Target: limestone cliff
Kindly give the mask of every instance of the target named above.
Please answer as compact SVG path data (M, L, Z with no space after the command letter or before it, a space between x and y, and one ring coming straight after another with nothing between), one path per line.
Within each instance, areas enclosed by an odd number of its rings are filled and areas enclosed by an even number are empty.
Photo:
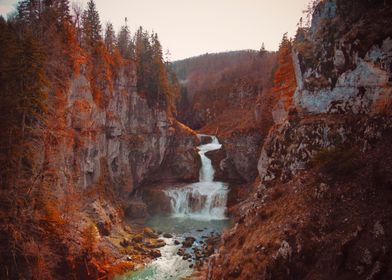
M157 257L156 252L137 241L132 243L138 250L130 248L126 249L121 244L125 238L131 238L138 233L134 228L124 227L125 214L132 218L144 218L148 215L146 205L140 200L140 193L144 186L144 182L153 179L163 181L170 178L179 182L198 180L199 158L195 148L199 141L194 132L177 121L166 109L159 106L149 106L146 98L136 91L136 73L133 65L129 64L119 69L113 81L113 87L104 87L102 99L98 99L85 75L79 74L73 77L67 90L53 92L48 104L52 110L48 116L47 127L43 131L44 137L42 142L37 142L35 152L35 167L47 183L50 191L42 195L45 205L43 213L50 212L50 221L57 224L57 230L53 236L52 254L58 256L59 263L44 259L54 267L62 267L65 277L71 272L83 279L92 279L96 277L133 268ZM133 255L131 260L127 259L126 254ZM26 268L26 276L30 272Z
M263 144L258 167L261 182L256 181L254 185L255 192L239 206L237 222L234 228L224 236L224 242L213 264L212 279L389 279L391 275L389 256L392 246L387 237L392 233L390 180L392 172L389 143L392 129L391 116L392 87L391 82L392 33L390 27L385 25L392 8L390 4L383 2L324 0L315 7L311 28L300 28L292 45L292 66L291 75L281 75L281 85L288 85L295 78L296 90L279 89L275 92L279 99L273 113L275 122Z
M186 170L183 174L177 174L177 179L197 179L197 159L194 148L197 139L194 133L180 125L163 109L148 106L147 100L138 94L136 90L136 74L132 68L125 74L125 68L119 76L111 93L107 93L109 97L107 107L102 109L95 103L87 81L83 75L79 76L72 81L67 103L69 113L67 117L69 126L75 132L76 150L73 155L73 161L79 169L80 175L78 179L78 185L84 188L98 182L103 170L102 164L106 164L111 179L115 188L121 190L124 195L129 194L137 188L148 175L161 166L164 161L171 160L181 165L181 160L173 149L174 141L177 141L175 147L183 152L183 156L189 155L192 160L185 161L183 166L190 166L190 170Z

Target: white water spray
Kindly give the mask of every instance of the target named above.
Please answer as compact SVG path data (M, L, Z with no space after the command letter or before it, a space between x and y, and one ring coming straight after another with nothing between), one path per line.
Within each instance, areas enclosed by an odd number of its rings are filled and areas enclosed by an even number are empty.
M204 154L210 151L219 150L222 146L215 136L203 135L197 135L200 137L211 137L211 143L201 145L198 147L201 160L201 168L199 174L199 182L197 183L190 184L180 188L174 188L166 190L166 194L170 197L173 216L178 217L184 217L196 219L211 220L219 220L228 218L225 215L226 209L228 188L226 184L222 182L213 182L214 170L210 159Z

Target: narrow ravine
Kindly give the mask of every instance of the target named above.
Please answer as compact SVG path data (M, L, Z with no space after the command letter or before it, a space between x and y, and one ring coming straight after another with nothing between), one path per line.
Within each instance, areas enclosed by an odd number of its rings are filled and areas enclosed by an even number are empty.
M164 247L160 248L161 256L141 270L116 278L124 280L158 280L167 279L176 280L191 276L195 273L195 268L203 266L203 264L214 251L214 246L217 241L223 229L229 226L230 221L226 215L226 210L228 190L228 186L222 182L216 182L213 180L215 172L210 159L205 154L206 152L217 150L222 146L215 136L203 135L197 135L201 138L210 138L211 142L207 144L201 144L198 148L201 161L201 165L198 182L180 187L173 187L165 190L166 195L170 198L171 206L171 214L167 216L158 215L150 218L146 223L146 225L161 233L160 238L164 240L166 244Z

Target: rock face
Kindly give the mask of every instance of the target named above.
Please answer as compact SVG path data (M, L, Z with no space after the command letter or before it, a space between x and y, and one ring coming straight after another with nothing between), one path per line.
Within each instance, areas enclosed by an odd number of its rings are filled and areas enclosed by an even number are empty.
M317 90L310 90L306 88L298 88L294 96L296 108L300 111L304 111L310 113L342 113L365 114L375 115L390 110L391 104L391 87L389 86L390 78L390 67L392 59L392 39L389 37L382 42L381 46L374 45L366 54L364 58L358 57L355 52L352 57L347 58L350 62L343 61L344 54L342 50L334 49L334 55L332 59L336 68L345 63L352 63L354 69L344 72L337 77L336 85L332 89L328 88ZM312 75L321 75L313 70L303 73L298 73L298 79L309 80Z
M311 119L292 120L281 125L272 130L270 135L265 140L258 164L258 169L261 180L265 184L269 184L275 180L286 182L290 180L297 174L303 170L308 169L312 160L316 154L325 149L329 149L342 146L348 150L355 146L362 152L366 152L374 147L375 143L381 139L385 133L392 128L392 120L388 117L369 118L366 116L354 118L347 116L317 116Z
M125 69L119 74L112 91L105 94L110 97L105 108L100 108L95 102L87 80L82 75L73 80L69 93L67 103L69 109L68 124L74 135L76 149L71 156L70 162L76 165L79 172L78 185L83 188L87 188L93 184L97 183L106 169L115 187L126 195L134 191L144 180L163 166L167 162L175 164L170 171L175 171L170 175L179 180L190 180L197 179L198 165L194 147L197 142L197 138L193 132L170 117L165 109L149 107L146 99L136 92L136 83L134 69Z
M212 279L252 279L257 275L258 279L388 279L392 277L389 254L392 249L392 242L384 237L392 232L391 214L392 210L390 202L392 173L390 144L392 128L391 42L392 30L386 23L388 16L392 11L392 5L379 1L370 4L366 1L324 0L316 6L311 28L307 31L299 30L292 49L292 74L278 76L283 85L291 85L295 73L296 91L275 87L279 99L273 113L275 122L263 144L258 164L260 180L256 191L245 201L238 206L235 226L223 236L223 244L215 258L211 271Z
M217 172L218 177L220 174L222 180L235 183L246 182L246 183L253 182L257 176L257 169L254 167L257 166L258 157L260 150L260 146L262 142L262 135L256 128L245 133L235 132L227 137L223 136L220 140L223 144L225 155L219 162L216 162L215 170L220 170ZM216 180L220 180L219 176Z

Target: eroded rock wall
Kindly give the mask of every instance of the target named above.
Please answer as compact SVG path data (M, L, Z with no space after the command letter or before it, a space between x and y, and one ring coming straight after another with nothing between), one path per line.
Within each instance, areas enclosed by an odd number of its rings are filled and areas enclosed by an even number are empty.
M390 198L391 194L390 183L392 171L389 146L392 128L391 42L392 32L386 22L392 6L384 1L376 1L371 5L365 1L324 0L316 7L311 27L307 31L299 30L292 51L293 67L297 87L295 91L277 91L280 100L274 108L275 122L263 144L258 165L260 182L255 182L255 192L237 207L236 225L223 236L223 244L212 264L212 279L388 279L392 275L389 256L392 246L386 236L392 233ZM290 75L282 75L281 84L291 83ZM366 9L366 13L359 13L356 9Z
M84 189L97 182L106 168L115 187L125 195L134 191L152 172L160 168L164 168L163 163L171 159L175 159L176 163L183 166L183 170L175 176L179 180L190 180L197 179L197 157L195 153L194 145L197 141L197 137L191 130L180 124L162 108L149 106L146 99L138 94L136 90L136 72L131 68L122 71L118 76L112 91L105 92L108 102L106 107L102 108L95 103L88 81L81 75L75 78L72 82L67 101L68 113L68 125L74 132L76 143L73 161L80 173L77 179L77 184ZM106 164L105 169L100 165ZM71 165L66 168L73 168Z

